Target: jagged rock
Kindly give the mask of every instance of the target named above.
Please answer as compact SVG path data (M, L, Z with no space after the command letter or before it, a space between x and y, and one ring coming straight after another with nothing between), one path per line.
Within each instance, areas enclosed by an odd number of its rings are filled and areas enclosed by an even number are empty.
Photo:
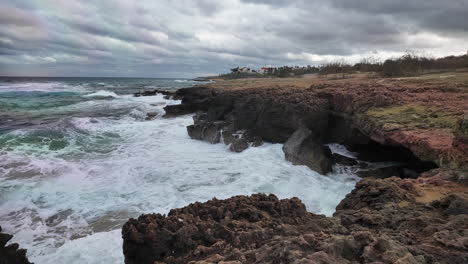
M329 148L321 144L317 143L311 131L304 127L302 127L295 131L285 144L283 146L283 150L286 159L296 165L305 165L321 174L326 174L332 170L332 155Z
M218 121L214 122L197 122L199 123L193 125L187 126L188 135L193 139L196 139L206 141L212 144L215 144L220 142L221 136L221 132L222 128L226 125L225 122L221 121Z
M230 146L230 150L234 152L241 152L248 148L250 146L257 147L263 144L263 142L261 138L253 135L251 135L251 133L247 131L235 131L228 129L222 132L223 141L225 144Z
M355 190L347 196L338 207L334 217L325 217L307 212L300 200L296 198L280 200L273 195L236 196L225 200L214 199L204 203L194 203L184 208L171 210L167 216L156 214L143 215L136 219L130 219L122 229L124 255L126 264L143 263L265 263L269 264L286 263L466 263L468 259L468 221L466 197L467 183L449 181L437 173L421 181L413 179L390 178L386 179L363 179L357 185ZM429 202L424 192L433 193L433 187L451 188L457 197L450 195ZM419 202L419 198L426 202Z
M6 245L13 237L14 236L4 233L2 233L2 229L0 225L0 263L3 264L31 264L26 256L27 250L25 249L19 249L19 245L16 243L11 244L7 246Z
M386 178L393 177L391 176L402 177L403 175L403 168L400 166L387 166L389 167L374 168L358 171L357 174L359 177L364 178L368 177L381 178L381 179Z
M164 96L170 98L173 94L174 96L174 92L167 91L161 90L157 90L157 89L155 90L145 91L134 93L135 98L136 97L145 96L153 96L159 94L163 94Z
M334 164L335 163L349 166L353 166L358 164L358 163L356 159L341 155L337 153L333 153L332 156Z
M194 110L189 106L181 104L182 105L168 105L163 108L164 109L166 114L163 116L168 117L172 117L176 116L189 114L194 112Z

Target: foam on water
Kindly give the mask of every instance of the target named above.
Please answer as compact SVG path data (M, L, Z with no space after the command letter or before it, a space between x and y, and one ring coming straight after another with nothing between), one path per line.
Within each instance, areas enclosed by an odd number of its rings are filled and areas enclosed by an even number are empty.
M99 90L99 91L90 94L82 95L85 97L109 97L118 98L119 96L113 92L103 90Z
M273 193L282 198L299 197L311 212L331 215L339 202L354 187L357 177L349 171L336 169L334 173L324 177L304 166L294 166L285 160L280 144L268 144L239 153L230 152L224 144L213 145L202 141L190 140L185 127L193 122L190 115L167 119L161 118L164 105L179 103L179 101L168 101L160 95L149 97L120 96L111 100L95 100L62 107L59 111L114 111L127 108L119 118L106 116L65 118L60 121L67 136L67 145L54 151L38 150L38 143L28 143L0 152L0 221L6 232L15 233L14 241L27 248L30 259L37 263L123 263L120 228L129 217L136 217L142 213L167 213L170 209L184 206L192 202L262 192ZM148 112L160 112L156 120L144 121ZM18 138L26 135L32 131L17 132Z

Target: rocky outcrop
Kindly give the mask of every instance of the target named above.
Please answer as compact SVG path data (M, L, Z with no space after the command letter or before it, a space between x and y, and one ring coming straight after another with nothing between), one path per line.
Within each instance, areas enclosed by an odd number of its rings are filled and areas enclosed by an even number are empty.
M236 196L225 200L214 199L205 203L195 203L183 208L171 210L168 215L150 214L129 220L122 229L125 263L190 263L195 264L218 263L386 263L468 263L468 151L465 108L466 98L457 85L434 81L402 80L382 80L304 81L296 78L279 84L269 80L228 82L180 90L173 96L182 98L182 105L173 114L196 112L193 125L187 127L190 137L212 143L223 142L230 145L233 151L240 151L261 141L284 143L285 158L297 164L303 164L324 174L328 171L332 162L366 169L360 173L364 177L337 207L333 218L308 213L298 198L280 200L273 195ZM400 165L381 168L371 167L366 163L337 154L330 154L323 144L332 142L344 144L359 154L357 160L372 161L393 161Z
M468 204L466 179L461 182L456 173L451 175L437 170L425 174L418 179L402 179L394 177L386 179L364 179L358 183L355 190L340 203L334 217L326 217L307 212L300 200L296 198L280 200L273 195L260 194L249 196L238 196L225 200L214 199L205 203L195 203L180 209L171 210L167 216L156 214L143 215L136 219L130 219L123 228L125 264L140 263L270 263L448 263L468 263Z
M241 152L251 146L259 146L263 143L260 137L255 136L249 131L235 130L232 123L227 121L209 121L206 113L202 112L198 112L193 116L194 124L187 127L188 134L191 138L208 142L212 144L218 143L222 141L224 144L229 145L229 149L234 152Z
M0 263L3 264L31 264L28 260L26 256L27 249L19 249L19 245L16 243L11 244L7 246L7 244L13 237L14 236L4 233L2 233L2 229L0 225Z
M318 142L310 130L304 127L301 127L295 131L283 146L283 150L286 159L296 165L305 165L321 174L325 174L332 171L332 154L329 148Z
M151 90L143 91L135 93L134 94L135 97L146 96L153 96L158 94L162 94L163 95L167 98L171 98L175 93L170 91L161 90L155 89L156 90Z
M300 127L305 127L312 131L317 141L322 143L335 142L344 144L350 147L357 146L364 146L374 143L379 145L405 149L420 161L429 161L440 167L467 170L468 154L467 134L461 106L466 104L466 98L460 95L460 89L442 89L437 81L413 81L370 80L362 79L330 80L311 79L307 82L299 79L292 79L287 81L269 80L237 81L215 83L204 87L197 87L180 91L177 96L181 96L184 109L183 113L201 111L207 114L206 122L227 121L234 131L248 131L250 135L260 138L264 141L283 143ZM425 170L436 166L428 166ZM453 84L442 84L448 86Z

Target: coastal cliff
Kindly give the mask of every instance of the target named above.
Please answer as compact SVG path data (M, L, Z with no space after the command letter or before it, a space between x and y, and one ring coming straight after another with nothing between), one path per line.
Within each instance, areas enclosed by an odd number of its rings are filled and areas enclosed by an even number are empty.
M435 78L379 79L355 78L342 80L310 79L292 79L239 80L180 90L173 96L182 99L182 104L165 107L167 117L194 112L194 124L187 128L188 134L194 139L230 145L230 149L237 152L268 142L284 143L285 158L295 164L303 164L325 175L331 168L330 163L358 164L356 160L333 154L323 144L339 143L358 153L358 161L397 161L401 166L368 173L337 207L333 218L308 213L298 198L280 200L273 195L236 196L225 200L214 199L205 203L195 203L183 208L171 210L168 215L150 214L131 219L124 225L122 232L124 242L123 249L126 263L371 263L468 263L468 189L467 170L468 162L467 96L468 82Z

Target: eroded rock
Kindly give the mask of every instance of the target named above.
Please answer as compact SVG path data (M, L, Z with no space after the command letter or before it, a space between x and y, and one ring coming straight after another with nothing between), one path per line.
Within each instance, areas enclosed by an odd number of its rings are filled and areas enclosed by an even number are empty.
M355 190L347 196L338 207L334 217L326 217L307 212L300 200L296 198L280 200L273 195L260 194L249 196L237 196L224 200L214 199L204 203L194 203L184 208L172 210L167 216L156 214L143 215L136 219L130 219L123 228L124 250L126 264L141 263L323 263L464 263L468 260L467 240L468 222L466 199L466 183L448 181L438 173L422 180L393 178L383 179L364 179L358 183ZM449 189L457 195L448 195L429 201L427 195L436 186Z
M330 149L322 144L320 144L309 129L301 126L298 130L296 130L283 146L283 150L286 159L296 165L305 165L321 174L326 174L332 170L332 155Z

